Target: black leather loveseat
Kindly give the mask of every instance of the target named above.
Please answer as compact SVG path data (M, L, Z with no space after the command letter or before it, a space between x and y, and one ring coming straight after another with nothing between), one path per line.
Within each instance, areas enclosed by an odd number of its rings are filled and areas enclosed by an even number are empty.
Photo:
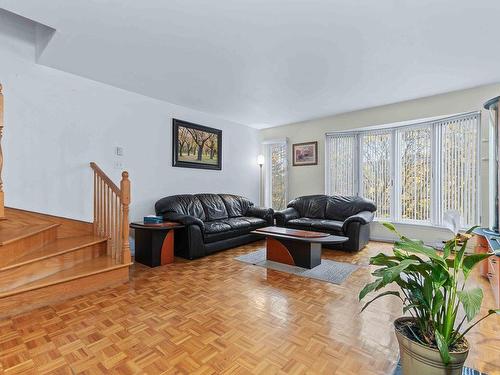
M339 196L311 195L297 198L288 203L287 209L275 213L276 224L277 226L322 232L349 237L348 241L342 244L324 246L327 247L351 251L357 251L363 248L369 242L369 223L373 220L376 207L373 201L357 196Z
M258 228L273 225L273 210L255 207L248 199L240 196L228 194L199 194L189 195L185 194L166 197L156 202L155 206L156 214L162 216L167 221L175 221L184 224L185 228L176 230L175 237L175 254L188 259L199 258L217 251L237 246L264 238L259 235L249 233Z

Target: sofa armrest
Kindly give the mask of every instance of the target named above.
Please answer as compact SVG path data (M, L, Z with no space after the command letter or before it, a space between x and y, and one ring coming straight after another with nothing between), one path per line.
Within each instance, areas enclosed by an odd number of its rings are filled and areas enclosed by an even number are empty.
M300 216L299 212L294 208L290 207L284 210L275 212L276 225L280 226L285 226L288 221L294 219L296 219L300 217Z
M269 225L273 225L274 210L271 208L264 208L260 207L250 206L247 211L246 215L248 216L257 217L266 220Z
M374 213L369 211L362 211L357 214L351 216L346 219L343 224L343 228L342 228L345 234L347 232L347 228L349 224L354 222L358 222L361 224L367 224L373 221L374 215Z
M198 225L203 232L204 230L204 225L203 221L196 217L177 213L173 212L168 212L163 215L163 219L166 221L171 221L178 222L186 226L193 225Z

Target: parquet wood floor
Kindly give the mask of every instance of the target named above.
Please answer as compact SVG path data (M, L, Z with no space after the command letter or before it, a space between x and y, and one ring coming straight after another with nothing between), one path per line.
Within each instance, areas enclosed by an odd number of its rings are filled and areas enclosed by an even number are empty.
M400 307L396 299L377 302L360 316L357 295L362 285L371 279L368 258L380 251L389 251L390 245L373 242L360 253L353 254L324 250L324 257L359 264L359 268L340 286L237 262L234 257L264 247L263 241L226 251L195 261L176 260L174 264L152 269L139 265L133 266L130 284L105 289L0 321L0 374L329 374L391 374L398 357L397 345L390 322L400 314ZM500 316L482 322L468 338L473 345L467 364L490 374L500 374ZM477 276L472 283L484 286L485 294L484 308L493 303L493 297L485 282Z

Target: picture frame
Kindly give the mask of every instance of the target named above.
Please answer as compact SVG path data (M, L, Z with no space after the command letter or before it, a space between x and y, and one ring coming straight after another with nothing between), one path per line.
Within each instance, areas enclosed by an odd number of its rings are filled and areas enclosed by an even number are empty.
M177 119L172 119L172 166L176 167L219 170L222 170L222 130L209 127Z
M312 142L308 142L292 144L292 148L293 166L301 166L318 165L318 144L317 140Z

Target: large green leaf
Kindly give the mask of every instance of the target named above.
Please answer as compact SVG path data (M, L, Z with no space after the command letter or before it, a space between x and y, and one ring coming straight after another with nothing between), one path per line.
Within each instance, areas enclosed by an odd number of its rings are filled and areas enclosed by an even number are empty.
M382 279L378 279L366 285L365 286L360 292L359 295L359 300L361 300L369 293L375 290L375 289L381 285L382 281Z
M436 330L435 333L436 343L438 347L443 363L446 365L450 362L450 358L448 344L443 336L440 332Z
M432 304L432 314L435 315L436 315L444 304L444 297L442 292L439 289L435 291L435 293Z
M382 278L384 275L386 271L389 267L382 267L375 270L375 271L371 273L373 276ZM400 263L396 263L396 265L398 264Z
M393 248L393 253L396 258L400 260L407 259L408 257L409 256L405 253L395 248Z
M409 304L403 307L403 314L404 314L410 310L416 308L418 309L420 306L417 304L412 303L410 304Z
M447 259L450 255L452 251L453 250L454 250L456 243L455 239L453 239L448 241L447 241L443 249L443 259Z
M462 262L466 249L466 243L463 243L463 244L460 249L455 253L454 264L453 266L455 270L459 270L461 262Z
M393 266L398 264L398 262L397 262L399 259L393 256L389 256L385 254L381 253L377 254L377 255L370 258L370 264L372 265L385 266Z
M457 295L464 308L468 322L470 322L477 314L480 310L481 305L483 297L483 293L481 288L473 288L475 289L461 291L457 292Z
M397 278L393 281L402 289L409 289L409 283L404 279L401 276Z
M476 225L470 228L470 229L466 231L466 234L471 234L475 229L479 227L479 225Z
M392 295L396 296L400 299L402 300L401 296L400 296L399 292L395 291L388 291L381 293L375 297L371 300L366 303L361 310L362 313L372 302L373 302L379 298L384 297L382 296Z
M410 284L409 287L409 297L413 304L414 303L415 303L419 305L421 309L429 310L431 304L427 302L424 296L423 289L423 288L418 286L415 284Z
M445 284L449 277L450 276L448 270L441 267L434 267L431 272L431 276L433 284L433 287L436 289L441 287Z
M402 261L401 261L398 265L391 267L385 269L383 273L382 280L383 278L383 284L386 285L392 282L407 268L412 265L415 265L419 263L418 261L410 259L406 259Z
M486 259L492 255L493 254L483 253L474 253L476 254L469 255L464 257L462 265L462 268L465 279L467 279L474 266L478 263Z
M423 296L428 306L431 306L433 298L433 294L432 281L430 278L426 278L424 281L423 290Z
M382 223L384 227L385 227L392 232L398 235L399 238L399 233L397 231L395 227L392 223L386 222L384 222Z
M446 266L446 262L440 257L435 249L431 247L424 244L423 241L417 240L412 240L408 238L404 237L401 241L395 241L395 247L400 250L416 253L422 254Z

